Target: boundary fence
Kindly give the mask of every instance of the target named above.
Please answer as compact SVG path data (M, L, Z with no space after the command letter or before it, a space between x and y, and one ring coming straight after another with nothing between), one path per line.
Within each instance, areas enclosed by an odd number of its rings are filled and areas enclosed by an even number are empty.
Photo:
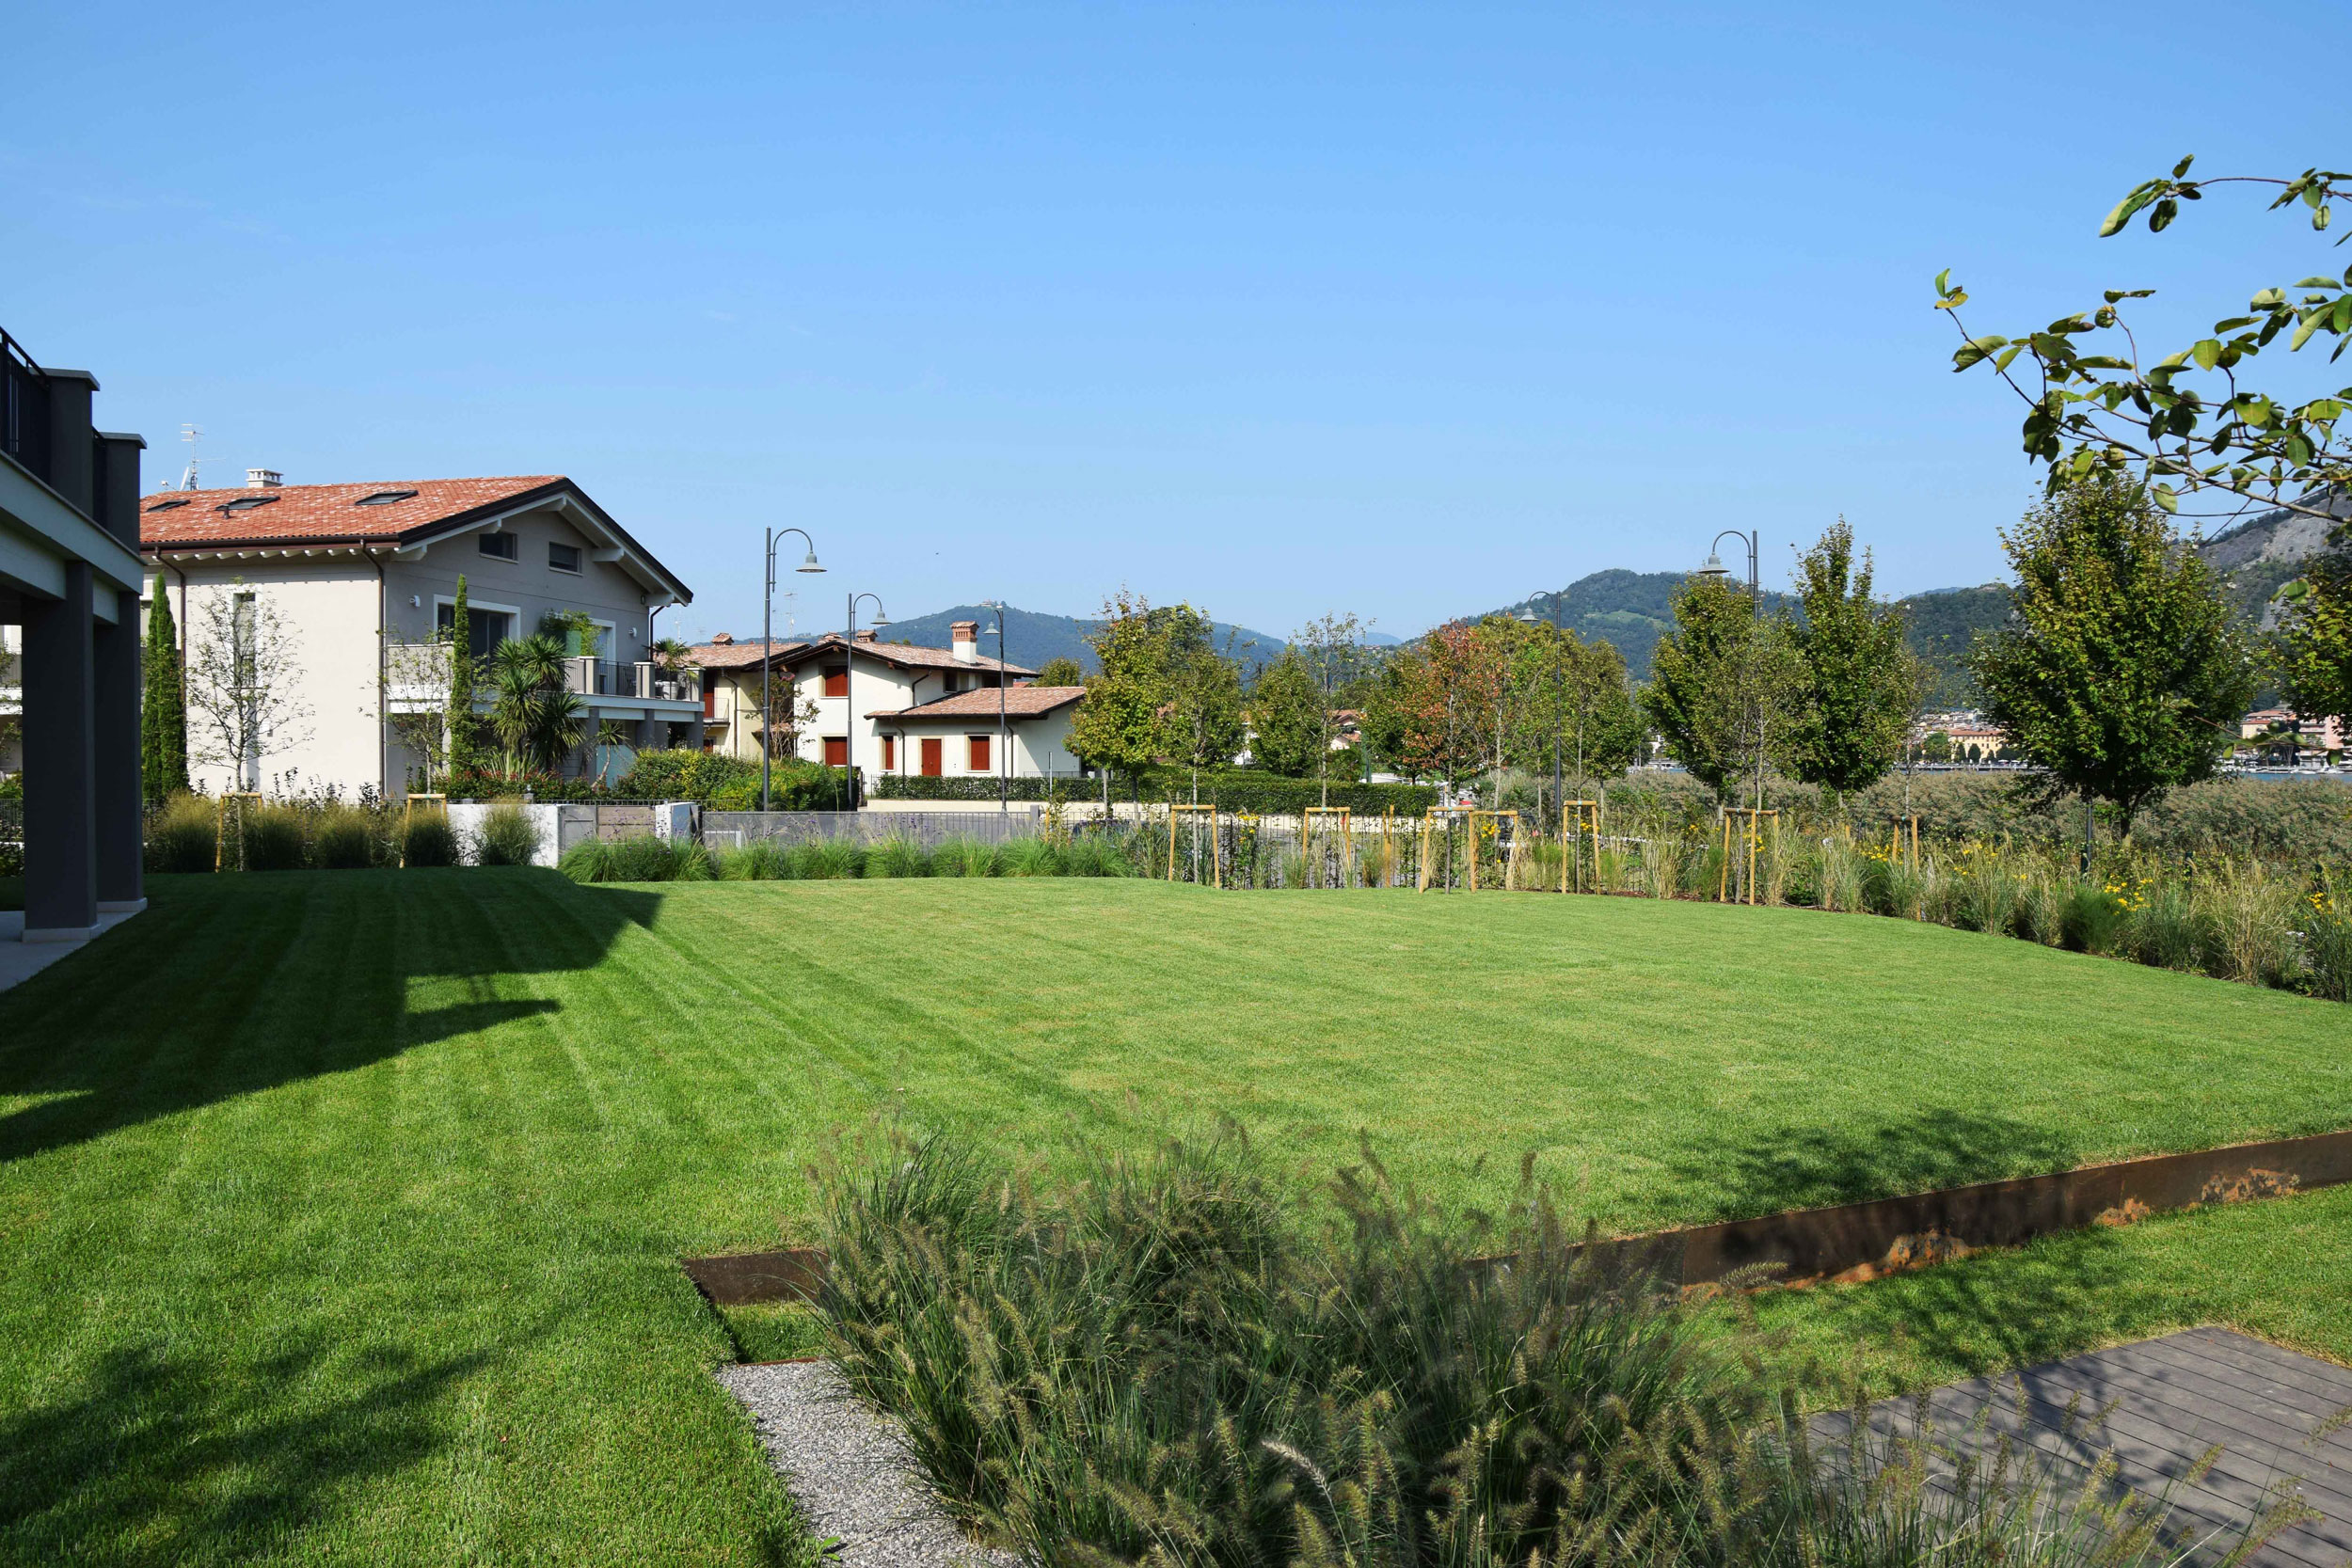
M835 839L868 844L896 837L910 840L929 850L950 839L966 838L988 844L1001 844L1039 835L1043 818L1040 811L1025 809L1012 811L914 812L738 812L706 811L701 814L701 836L712 848L736 848L762 839L783 845Z

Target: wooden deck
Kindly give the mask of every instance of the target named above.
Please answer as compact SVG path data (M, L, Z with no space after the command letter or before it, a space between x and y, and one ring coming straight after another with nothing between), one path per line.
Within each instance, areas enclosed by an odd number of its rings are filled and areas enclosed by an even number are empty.
M2352 1560L2352 1430L2312 1441L2320 1425L2352 1403L2352 1371L2223 1329L2201 1328L1946 1387L1931 1396L1929 1420L1941 1440L1957 1443L1979 1430L1988 1438L2005 1433L2068 1465L2086 1465L2110 1453L2120 1467L2119 1483L2148 1496L2169 1493L2173 1522L2193 1536L2222 1532L2217 1555L2258 1514L2279 1483L2293 1481L2320 1520L2284 1530L2249 1560L2265 1568L2335 1568ZM1909 1431L1918 1406L1913 1399L1897 1399L1871 1407L1870 1427L1886 1433ZM2213 1468L2195 1485L2182 1480L2216 1443L2224 1450ZM1815 1424L1825 1438L1846 1431L1850 1417L1828 1417ZM2070 1404L2077 1409L2074 1433L2065 1433Z

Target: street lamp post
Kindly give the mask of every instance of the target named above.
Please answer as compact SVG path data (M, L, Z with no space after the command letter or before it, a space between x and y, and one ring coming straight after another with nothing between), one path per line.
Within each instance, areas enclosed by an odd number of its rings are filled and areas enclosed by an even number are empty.
M1005 636L1008 614L1003 601L981 601L994 612L996 624L993 629L999 644L999 665L996 683L999 692L999 723L997 770L999 777L1000 813L1009 813L1009 740L1006 690L1006 652Z
M844 810L854 810L856 805L854 760L855 714L853 694L856 609L861 599L872 599L876 610L871 626L877 631L889 624L880 597L870 593L852 593L848 597L845 636L844 689L845 712L845 762Z
M821 573L826 569L818 563L810 535L798 528L771 529L766 531L764 561L762 666L761 806L763 814L771 809L771 759L775 730L772 719L771 697L772 657L771 605L774 588L776 545L785 534L798 534L808 547L803 561L795 570L806 574Z
M1724 530L1711 541L1707 563L1700 569L1700 575L1721 579L1729 576L1715 550L1723 537L1740 538L1746 545L1752 619L1760 617L1759 530L1747 532L1736 530ZM1761 711L1756 716L1757 732L1754 776L1755 807L1760 811L1763 795L1763 743Z

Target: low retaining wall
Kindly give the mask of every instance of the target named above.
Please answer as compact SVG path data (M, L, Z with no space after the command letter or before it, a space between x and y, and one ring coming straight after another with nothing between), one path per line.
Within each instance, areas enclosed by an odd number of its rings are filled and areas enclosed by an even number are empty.
M1773 1281L1860 1280L1947 1260L1979 1248L2019 1245L2041 1235L2099 1224L2127 1224L2153 1213L2287 1195L2352 1181L2352 1130L2092 1165L2070 1171L1601 1241L1613 1262L1650 1268L1686 1287L1714 1284L1743 1270L1771 1268ZM720 1306L807 1299L822 1285L827 1258L820 1248L799 1248L685 1259L683 1269L709 1300Z

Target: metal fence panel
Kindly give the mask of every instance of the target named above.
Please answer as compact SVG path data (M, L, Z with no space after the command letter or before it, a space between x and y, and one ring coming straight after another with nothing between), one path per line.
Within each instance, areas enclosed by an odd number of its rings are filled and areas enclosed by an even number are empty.
M703 812L702 838L715 847L733 847L763 839L787 845L812 841L841 839L869 843L896 836L907 838L928 850L951 838L969 838L994 845L1037 835L1041 817L1035 812L1021 810L1010 812Z

